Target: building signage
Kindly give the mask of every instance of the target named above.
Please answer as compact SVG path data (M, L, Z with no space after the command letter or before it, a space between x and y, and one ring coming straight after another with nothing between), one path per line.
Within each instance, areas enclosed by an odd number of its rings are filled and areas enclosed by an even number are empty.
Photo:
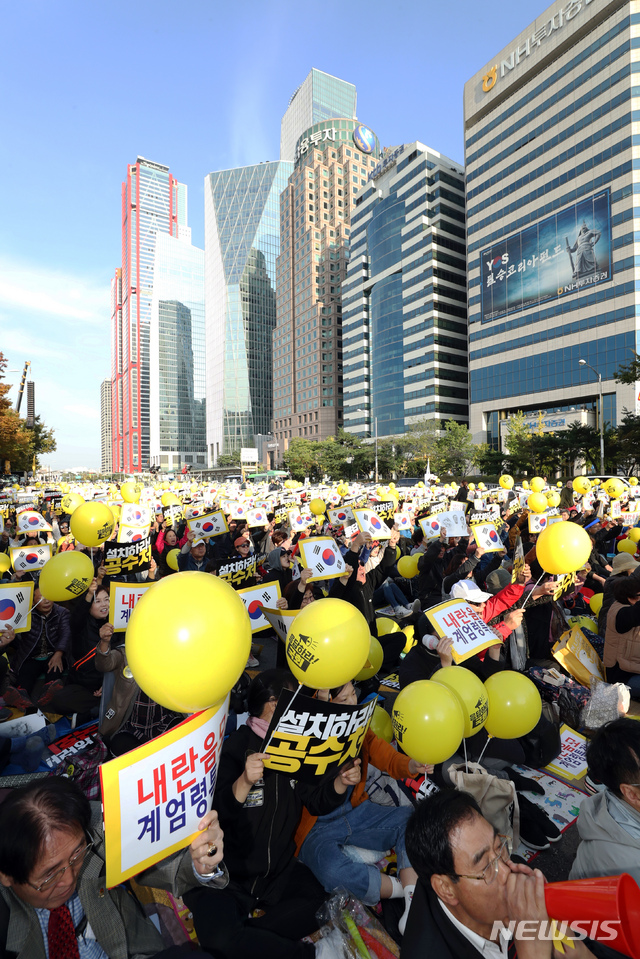
M355 145L362 153L367 154L373 153L375 149L375 135L370 129L361 124L356 127L353 131L352 138Z
M314 146L321 142L328 141L336 141L337 128L333 127L312 133L307 137L302 137L296 146L294 162L298 162L299 159L308 152L309 148Z
M595 0L570 0L564 6L547 21L527 38L523 44L513 49L509 55L498 64L494 64L483 77L482 90L486 93L491 91L497 82L498 77L503 78L543 45L545 40L557 32L562 30L566 24L592 4Z
M373 170L369 173L368 180L370 181L378 178L390 168L396 161L405 148L404 143L391 152L386 154Z
M610 190L606 189L538 222L531 227L500 241L481 253L482 300L482 323L486 322L607 282L612 280Z

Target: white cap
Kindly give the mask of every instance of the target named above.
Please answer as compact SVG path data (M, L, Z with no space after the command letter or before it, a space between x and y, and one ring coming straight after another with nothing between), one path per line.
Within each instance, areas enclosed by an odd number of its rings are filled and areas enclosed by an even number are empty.
M205 543L205 540L202 538L198 538L193 540L191 544L191 548Z
M463 579L454 584L450 593L451 597L457 599L463 599L471 603L480 604L487 601L492 598L491 594L481 590L473 580Z

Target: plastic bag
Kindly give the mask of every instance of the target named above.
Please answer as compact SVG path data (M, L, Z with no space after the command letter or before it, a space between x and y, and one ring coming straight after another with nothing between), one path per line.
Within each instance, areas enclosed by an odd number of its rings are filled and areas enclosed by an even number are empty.
M594 677L591 684L591 696L589 701L582 711L580 719L582 725L590 729L596 729L608 722L615 720L627 714L630 703L630 688L621 683L609 684Z
M322 927L322 940L326 940L330 949L326 952L336 959L397 959L400 954L400 948L365 906L351 896L344 890L339 890L322 906L317 915Z

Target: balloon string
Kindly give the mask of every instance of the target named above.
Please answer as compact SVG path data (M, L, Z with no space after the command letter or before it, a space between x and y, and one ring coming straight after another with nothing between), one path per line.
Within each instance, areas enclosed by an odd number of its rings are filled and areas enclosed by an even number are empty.
M489 734L488 735L487 741L485 744L477 761L479 765L480 764L484 755L485 752L490 742L493 737Z
M525 600L520 608L524 610L528 601L531 597L533 593L543 578L547 573L543 570L541 575L535 584L533 588L529 593L525 599Z
M292 705L296 697L302 688L302 684L299 684L292 697L287 708L291 708ZM262 750L264 753L268 752L268 748L271 743L277 727L277 723L266 745Z
M34 609L38 606L40 602L41 602L46 598L43 596L41 596L41 599L30 608L27 613L27 617L29 616Z
M466 741L463 737L462 743L463 743L464 756L465 764L465 770L467 774L469 772L468 765L468 757L467 752Z

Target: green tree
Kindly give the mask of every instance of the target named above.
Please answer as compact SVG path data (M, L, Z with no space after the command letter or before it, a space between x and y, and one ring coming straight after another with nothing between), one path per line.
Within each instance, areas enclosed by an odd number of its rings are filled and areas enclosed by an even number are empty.
M240 468L241 464L241 457L240 450L237 449L227 454L222 454L218 457L217 466L224 468L231 468L235 467Z
M320 479L322 472L320 464L323 444L303 437L296 437L291 439L288 449L283 457L285 465L294 479L303 480L308 476L312 480Z
M467 475L474 456L474 446L471 434L467 426L452 420L447 420L444 425L444 429L436 442L436 459L435 468L438 474L446 473L461 476Z
M633 359L626 364L621 365L616 372L615 377L618 383L630 385L635 385L635 381L640 380L640 355L634 351L633 354Z
M0 469L4 469L5 464L9 463L9 470L28 471L38 464L39 456L54 451L56 447L53 431L46 428L40 417L36 415L33 428L28 428L25 422L13 408L7 396L12 384L3 383L7 360L0 352Z

